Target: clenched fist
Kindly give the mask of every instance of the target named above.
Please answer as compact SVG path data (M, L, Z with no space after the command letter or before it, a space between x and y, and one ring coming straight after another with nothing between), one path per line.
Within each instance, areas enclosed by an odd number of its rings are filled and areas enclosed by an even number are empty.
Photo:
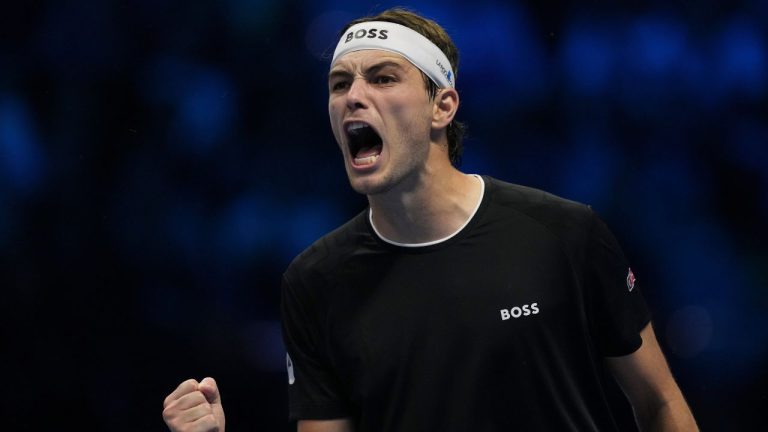
M164 401L163 419L172 432L225 432L225 418L220 396L216 383L213 378L207 377L198 383L195 379L190 379L180 384Z

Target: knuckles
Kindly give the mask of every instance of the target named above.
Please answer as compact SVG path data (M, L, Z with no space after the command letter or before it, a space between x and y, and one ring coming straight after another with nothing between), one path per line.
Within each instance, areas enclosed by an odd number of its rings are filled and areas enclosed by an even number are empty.
M176 389L164 399L163 406L165 407L188 394L197 390L199 385L198 381L194 379L187 379L178 385ZM180 395L175 398L173 398L176 393L180 393Z
M214 414L212 405L208 401L204 394L199 389L199 383L192 378L181 383L174 392L168 395L163 402L163 419L172 432L220 432L222 426ZM189 421L192 417L195 421ZM215 384L211 387L215 389Z
M200 391L198 391L185 395L181 398L169 401L168 403L164 404L163 415L163 419L172 419L176 417L181 413L192 409L199 410L203 410L206 412L212 413L213 409L211 405Z

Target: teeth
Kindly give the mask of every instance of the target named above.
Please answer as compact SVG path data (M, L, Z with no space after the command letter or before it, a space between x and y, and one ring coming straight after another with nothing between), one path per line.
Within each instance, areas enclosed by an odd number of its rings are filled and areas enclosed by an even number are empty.
M358 165L368 165L373 164L380 155L373 155L368 157L362 158L354 158L355 164Z
M364 128L369 127L369 125L365 123L361 122L353 122L348 124L346 128L348 132L353 132L360 129Z

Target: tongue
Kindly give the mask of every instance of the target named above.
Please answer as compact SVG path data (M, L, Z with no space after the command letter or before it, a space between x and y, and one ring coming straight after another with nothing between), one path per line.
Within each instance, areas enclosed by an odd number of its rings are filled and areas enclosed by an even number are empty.
M368 147L361 147L355 156L355 158L365 158L373 156L376 156L380 154L382 150L382 144L378 144Z

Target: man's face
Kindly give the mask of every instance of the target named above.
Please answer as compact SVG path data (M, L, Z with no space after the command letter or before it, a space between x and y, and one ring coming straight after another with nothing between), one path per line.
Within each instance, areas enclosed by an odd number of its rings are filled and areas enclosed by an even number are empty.
M329 73L329 113L332 130L344 156L346 170L352 186L359 193L373 195L389 191L409 178L414 179L425 165L429 149L433 104L428 97L421 72L402 56L382 50L362 50L346 54L337 61Z

